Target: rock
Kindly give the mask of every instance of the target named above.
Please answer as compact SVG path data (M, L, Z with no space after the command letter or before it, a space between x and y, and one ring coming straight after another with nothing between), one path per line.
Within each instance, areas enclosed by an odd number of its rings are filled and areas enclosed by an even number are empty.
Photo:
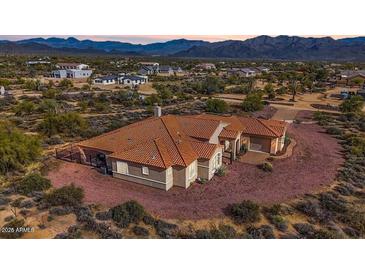
M20 208L30 208L34 206L34 204L33 200L29 199L28 200L24 200L20 202L19 207Z

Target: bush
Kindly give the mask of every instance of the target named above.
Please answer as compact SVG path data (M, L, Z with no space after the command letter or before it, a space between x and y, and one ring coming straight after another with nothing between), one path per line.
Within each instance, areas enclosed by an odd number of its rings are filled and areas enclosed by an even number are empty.
M269 219L272 224L279 230L285 232L288 228L288 223L282 216L278 215L272 215Z
M24 164L25 165L35 160L39 157L41 153L41 149L39 139L36 137L24 134L15 128L14 126L7 122L0 121L0 174L5 174L8 172L22 169Z
M211 238L216 239L232 239L237 237L237 233L235 229L232 226L228 225L221 224L218 228L216 227L210 230Z
M323 208L325 208L330 211L333 212L341 213L345 213L349 210L346 203L346 200L345 200L335 193L331 192L326 192L328 193L321 193L319 199L321 204Z
M222 177L226 175L226 168L223 166L222 166L218 168L215 173L217 176Z
M227 111L228 109L228 105L224 100L218 99L208 99L206 103L206 110L209 112L219 113L223 113Z
M260 221L261 218L260 213L260 209L259 205L247 200L244 201L238 204L234 204L230 206L230 214L235 221L235 222L240 223L252 223Z
M340 135L342 134L342 130L340 128L334 127L331 127L327 128L326 132L329 134L334 135Z
M352 96L348 99L347 99L340 104L340 110L344 113L350 113L352 112L357 113L361 112L364 105L364 99L360 96Z
M261 110L264 108L264 104L262 100L262 96L261 93L250 93L252 94L248 94L247 96L244 100L242 104L242 110L246 112L252 112Z
M144 237L149 236L149 231L145 228L138 226L134 226L133 229L133 233L137 236L142 236Z
M270 162L266 162L264 163L259 165L259 168L266 172L272 172L273 170L273 166Z
M63 205L74 206L81 204L82 201L84 197L84 192L82 188L74 186L73 184L66 186L56 189L45 195L45 202L50 205L55 206L59 206Z
M138 223L142 220L146 213L142 205L141 205L135 201L129 201L111 209L112 215L112 219L122 227L126 227L131 223Z
M273 239L275 238L274 234L273 229L271 226L267 225L262 225L262 226L258 228L251 226L247 228L247 238L252 239Z
M35 191L44 191L50 188L52 185L50 180L44 177L37 173L33 173L24 177L16 187L18 192L22 194L27 195Z

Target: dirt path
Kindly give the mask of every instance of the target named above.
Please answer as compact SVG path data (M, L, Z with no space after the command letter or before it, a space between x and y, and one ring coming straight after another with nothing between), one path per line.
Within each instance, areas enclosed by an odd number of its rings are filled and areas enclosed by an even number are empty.
M105 176L87 166L71 163L63 163L58 170L50 171L49 176L56 188L71 183L84 187L87 203L96 203L111 206L130 200L136 200L145 206L148 211L157 216L170 219L201 219L219 217L223 216L223 210L231 203L239 202L246 199L252 200L264 204L269 204L286 201L307 193L311 193L319 190L332 183L343 160L340 153L341 147L334 138L324 133L322 128L314 124L291 124L288 133L296 139L297 144L291 157L273 162L274 169L273 173L265 173L254 165L245 164L236 161L229 168L228 174L223 177L215 177L205 185L195 184L188 189L173 188L167 192Z

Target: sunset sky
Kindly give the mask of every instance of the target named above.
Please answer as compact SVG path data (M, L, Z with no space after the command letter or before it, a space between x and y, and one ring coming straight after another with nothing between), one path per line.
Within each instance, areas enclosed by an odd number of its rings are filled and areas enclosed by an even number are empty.
M116 41L145 44L157 42L162 42L177 39L183 38L193 40L203 40L213 42L225 40L243 40L257 36L258 35L91 35L66 35L68 36L60 35L0 35L0 40L9 40L13 41L32 38L37 37L42 37L46 38L53 37L60 37L65 38L70 37L74 37L80 40L90 39L96 41ZM338 35L334 36L332 35L330 36L336 39L347 37L354 37L349 35ZM323 37L327 35L304 35L304 37Z

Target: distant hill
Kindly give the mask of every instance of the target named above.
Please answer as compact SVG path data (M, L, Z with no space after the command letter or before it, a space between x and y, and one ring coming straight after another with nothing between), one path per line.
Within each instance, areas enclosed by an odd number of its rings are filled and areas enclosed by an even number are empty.
M254 38L243 41L228 41L213 43L203 46L195 46L187 50L174 54L175 57L194 57L217 58L231 58L254 59L294 60L320 60L361 61L365 60L365 41L362 39L351 38L344 40L336 40L330 37L318 38L306 38L294 36L279 36L275 37L265 36L259 36Z
M0 54L70 54L112 55L145 56L157 55L175 57L200 58L226 58L280 60L310 60L357 61L365 61L365 37L344 38L336 40L330 37L318 38L307 38L296 36L286 36L282 35L276 37L264 36L260 36L242 41L240 40L230 40L212 43L200 40L194 40L180 39L157 43L153 43L145 45L113 41L103 41L81 40L71 37L66 39L60 38L34 38L14 42L6 41L0 41Z
M148 45L125 43L126 42L108 41L103 41L81 40L71 37L66 39L60 38L50 38L46 39L42 38L34 38L25 40L17 41L17 44L21 44L36 43L49 46L55 48L64 48L87 49L94 49L101 50L107 52L115 51L116 52L133 52L146 54L153 55L165 55L172 54L176 53L180 51L186 50L194 46L202 46L210 43L204 41L198 40L188 40L184 39L172 40L167 42L147 44Z

